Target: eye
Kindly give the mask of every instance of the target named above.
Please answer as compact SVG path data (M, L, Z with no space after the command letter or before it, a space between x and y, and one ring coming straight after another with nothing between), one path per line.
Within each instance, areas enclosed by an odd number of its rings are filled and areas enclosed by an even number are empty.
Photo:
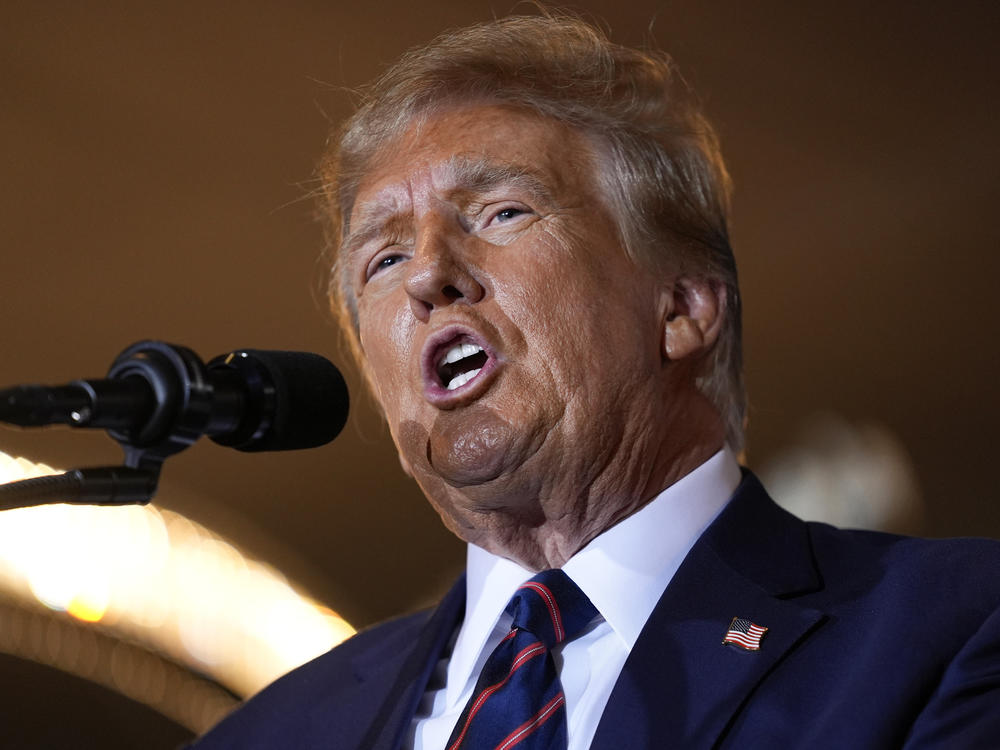
M396 264L402 260L402 255L391 255L383 258L376 264L375 270L378 271Z
M499 212L496 217L497 220L503 222L515 218L524 212L522 210L515 208L506 208Z
M376 257L368 267L365 280L369 280L379 273L393 266L406 259L406 255L399 253L388 253Z
M515 206L507 206L494 213L489 223L492 224L499 224L508 223L530 213L529 209Z

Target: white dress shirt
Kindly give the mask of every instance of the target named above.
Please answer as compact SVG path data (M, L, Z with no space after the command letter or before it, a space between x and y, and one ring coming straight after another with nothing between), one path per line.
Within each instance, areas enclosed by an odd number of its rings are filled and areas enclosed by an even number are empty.
M662 492L641 509L594 539L565 563L563 569L589 597L599 614L582 635L552 650L566 698L568 750L588 749L617 678L647 619L690 548L727 503L741 479L738 462L726 448ZM473 545L467 546L467 596L465 618L452 642L452 649L440 661L415 715L408 745L415 750L442 750L473 691L479 674L492 651L509 630L511 619L503 610L518 587L535 573Z

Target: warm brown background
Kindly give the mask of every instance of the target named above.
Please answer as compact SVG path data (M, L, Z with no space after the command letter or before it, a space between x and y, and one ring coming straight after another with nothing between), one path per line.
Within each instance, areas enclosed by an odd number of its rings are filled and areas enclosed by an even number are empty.
M734 235L745 297L747 371L752 405L749 462L758 465L790 443L808 416L825 411L880 423L898 435L914 460L927 505L925 533L1000 535L995 474L997 279L1000 265L998 172L997 4L984 2L593 2L581 4L607 21L615 40L636 45L651 37L673 53L718 123L737 187ZM343 117L350 100L336 88L364 83L409 45L429 40L438 30L508 12L510 4L473 1L336 3L243 1L239 3L7 3L0 15L0 311L0 385L101 376L120 349L140 338L160 338L188 345L207 358L237 346L314 350L340 361L335 332L312 295L322 235L312 218L313 169L331 121ZM246 456L207 443L167 462L160 501L232 536L290 573L359 626L432 600L462 566L462 552L400 471L387 436L356 387L353 417L343 436L329 448L298 454ZM0 430L0 449L67 466L117 462L118 448L102 434Z

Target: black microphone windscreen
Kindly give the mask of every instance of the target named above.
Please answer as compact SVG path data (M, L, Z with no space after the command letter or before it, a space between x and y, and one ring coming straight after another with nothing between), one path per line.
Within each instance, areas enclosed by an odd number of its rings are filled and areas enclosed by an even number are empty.
M274 401L270 428L249 442L235 446L240 450L253 452L260 451L292 450L316 447L330 442L339 434L346 422L349 408L349 397L346 383L337 368L325 358L314 353L256 350L237 350L234 354L264 369L274 389ZM232 360L233 354L226 358Z

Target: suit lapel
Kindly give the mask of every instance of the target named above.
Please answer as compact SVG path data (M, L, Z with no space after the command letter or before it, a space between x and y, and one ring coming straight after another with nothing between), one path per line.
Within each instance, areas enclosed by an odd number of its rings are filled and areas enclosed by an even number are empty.
M465 576L463 575L447 594L428 622L377 715L361 747L376 750L397 750L414 715L419 701L425 690L432 671L460 622L464 610L465 594Z
M395 639L355 658L351 664L358 684L345 698L352 705L346 706L342 701L337 713L342 716L354 712L355 721L362 717L368 729L356 747L360 750L398 750L435 666L463 617L465 602L465 578L464 574L445 596L415 637L398 643ZM323 726L313 733L317 736L337 738L336 727L329 726L331 713L322 712L313 718ZM334 740L329 747L338 747Z
M748 474L730 504L692 549L658 603L627 660L595 735L593 750L660 747L665 737L673 747L715 747L723 739L726 729L760 681L823 620L823 612L797 605L791 597L821 588L805 525L773 504L755 478ZM758 651L747 651L722 642L732 618L741 617L768 628Z

